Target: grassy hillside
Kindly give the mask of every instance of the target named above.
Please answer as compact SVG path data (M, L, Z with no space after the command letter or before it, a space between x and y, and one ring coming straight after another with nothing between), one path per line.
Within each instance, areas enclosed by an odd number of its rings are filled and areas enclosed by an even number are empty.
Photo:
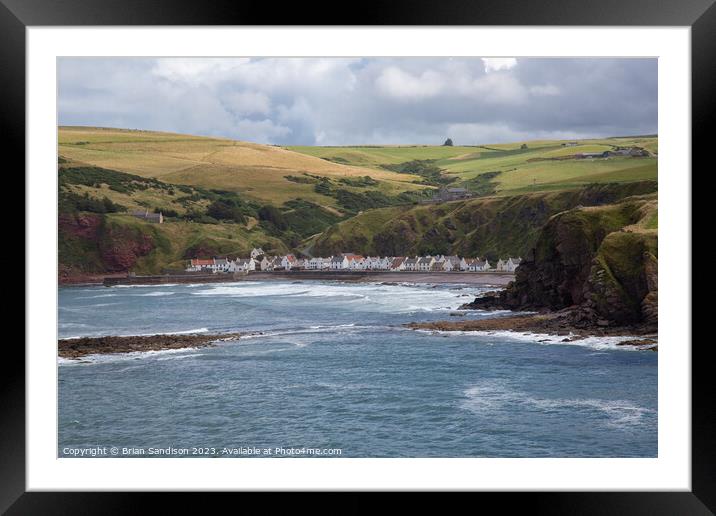
M306 201L292 200L281 208L257 203L234 192L171 184L159 180L81 164L63 159L58 168L59 197L58 250L61 277L69 278L87 274L133 270L140 273L157 273L167 268L183 268L187 258L230 255L245 256L254 247L261 247L269 253L286 253L305 238L321 231L343 219L337 213ZM132 216L132 211L161 212L165 215L165 224L154 224Z
M532 248L542 227L552 215L581 205L586 206L611 203L630 196L647 195L651 200L656 198L656 183L651 181L628 183L596 184L580 189L534 193L511 196L495 196L441 204L373 210L332 226L311 241L311 252L317 256L349 251L367 254L409 255L424 254L457 254L469 256L486 256L492 260L502 256L525 256ZM654 219L653 215L648 219L649 223Z
M405 191L419 190L424 187L413 183L418 177L378 169L335 163L278 147L223 139L147 131L101 128L75 127L60 127L58 131L59 155L73 161L141 176L160 179L164 182L235 191L255 200L280 205L297 197L321 205L339 207L336 198L316 192L313 184L292 182L285 177L292 175L297 176L309 174L334 180L369 176L378 182L368 188L345 186L351 191L377 190L387 195L396 195Z
M455 186L461 185L470 188L477 178L489 172L492 193L506 195L521 192L547 191L596 183L626 182L657 179L657 156L636 158L628 157L611 157L607 159L577 159L573 156L579 153L600 152L636 146L647 150L652 154L658 152L658 137L649 137L633 137L581 140L575 146L565 146L567 140L546 140L465 147L429 146L288 147L288 149L331 162L371 168L376 170L395 169L399 165L418 160L439 168Z
M245 254L256 245L274 253L303 250L318 256L347 251L387 255L451 253L495 257L528 253L544 223L554 214L580 205L601 205L630 196L656 192L657 157L576 160L573 154L636 146L658 152L657 137L614 138L582 141L573 147L554 140L462 147L426 146L302 147L285 148L229 140L146 131L61 126L59 130L59 256L62 275L133 270L144 274L182 266L187 258ZM441 186L466 186L480 198L437 205L418 204ZM132 211L163 212L166 222L160 226L130 216ZM646 229L655 229L659 219L654 209L645 223Z
M287 246L279 239L260 232L253 232L244 228L226 224L202 224L184 221L161 224L152 224L125 214L102 214L83 212L66 212L60 214L58 230L60 277L68 278L84 274L132 271L139 273L160 273L166 269L184 269L189 258L212 256L246 256L254 246L262 246L267 252L284 253L288 251Z
M653 196L629 197L617 203L596 207L579 207L562 212L550 218L541 231L531 254L517 269L515 280L495 298L474 301L475 307L497 301L495 306L518 310L532 310L546 308L554 310L572 307L570 317L574 324L604 327L612 325L638 324L656 333L658 321L658 230L655 226L657 202Z

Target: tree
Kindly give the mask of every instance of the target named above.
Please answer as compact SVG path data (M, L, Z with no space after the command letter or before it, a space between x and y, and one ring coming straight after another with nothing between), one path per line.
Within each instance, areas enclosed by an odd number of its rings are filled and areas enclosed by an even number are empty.
M528 149L528 147L526 143L523 143L520 148L521 149Z
M443 146L453 146L453 141L449 138L444 142Z
M274 206L270 205L265 205L260 208L258 212L258 216L260 220L267 221L273 224L276 228L280 230L284 230L288 229L288 223L282 212Z
M246 220L244 216L241 212L235 201L222 199L220 199L213 202L207 209L207 215L218 220L229 220L240 223L245 223Z

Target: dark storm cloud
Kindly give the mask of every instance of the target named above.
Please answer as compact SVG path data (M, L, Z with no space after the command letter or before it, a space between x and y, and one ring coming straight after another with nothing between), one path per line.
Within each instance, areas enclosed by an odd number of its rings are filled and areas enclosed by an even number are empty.
M413 143L428 144L441 143L448 135L458 144L492 143L541 138L572 138L657 133L657 63L656 59L426 58L375 58L357 59L319 58L215 59L65 58L58 61L59 93L58 106L60 124L135 128L227 137L264 143L322 145Z

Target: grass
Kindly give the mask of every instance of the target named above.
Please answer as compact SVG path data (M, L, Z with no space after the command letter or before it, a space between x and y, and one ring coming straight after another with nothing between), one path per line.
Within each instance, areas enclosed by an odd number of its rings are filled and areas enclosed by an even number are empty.
M551 216L581 205L588 206L616 202L626 197L633 197L638 200L627 216L618 210L603 210L592 215L591 207L571 216L597 220L599 226L619 228L629 224L640 224L656 206L656 196L653 183L635 183L596 184L581 189L540 192L512 196L502 195L446 203L370 210L332 226L308 242L316 253L325 255L348 251L380 255L457 254L468 256L486 256L491 260L510 255L526 255L534 244L542 227Z
M157 178L167 182L214 188L231 189L259 201L280 205L299 196L318 204L335 207L335 199L314 193L310 185L299 185L288 180L286 176L307 173L336 179L369 176L379 182L378 189L385 193L395 194L422 188L412 182L419 180L417 176L398 174L389 171L330 162L319 158L273 146L256 144L225 139L156 132L82 127L60 127L58 131L59 155L75 163L92 165L146 177Z
M150 232L158 244L152 253L139 259L134 270L141 273L157 273L166 268L184 268L186 264L186 255L189 250L198 248L207 249L206 256L221 255L247 255L253 247L262 247L268 252L287 252L288 248L280 239L268 236L259 230L249 230L237 224L202 224L184 221L161 224L151 224L127 215L113 214L107 216L108 222L117 226L137 228L144 232Z
M581 152L601 152L619 147L639 146L653 152L658 152L658 138L654 136L579 140L575 146L562 146L568 140L539 140L524 142L528 148L522 149L523 142L462 147L424 146L364 146L342 147L287 147L296 152L346 164L379 169L387 165L395 165L414 160L435 160L433 164L460 181L471 181L482 174L500 171L490 180L498 193L508 194L531 191L550 191L562 188L572 188L591 183L604 183L638 181L657 178L657 158L642 158L614 157L607 159L586 160L566 159L554 160L550 158L564 158Z

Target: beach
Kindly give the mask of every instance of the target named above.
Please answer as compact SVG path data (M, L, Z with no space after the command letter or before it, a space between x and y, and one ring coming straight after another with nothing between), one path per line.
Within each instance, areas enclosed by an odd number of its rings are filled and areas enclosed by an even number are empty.
M214 274L198 273L170 274L146 276L119 276L115 275L96 278L96 283L107 286L124 285L142 285L176 283L190 284L197 283L211 283L245 281L282 281L305 280L338 281L371 283L380 282L426 284L463 284L500 287L504 286L514 279L514 274L501 272L419 272L345 271L328 271L295 270L291 271L256 272L227 274Z

